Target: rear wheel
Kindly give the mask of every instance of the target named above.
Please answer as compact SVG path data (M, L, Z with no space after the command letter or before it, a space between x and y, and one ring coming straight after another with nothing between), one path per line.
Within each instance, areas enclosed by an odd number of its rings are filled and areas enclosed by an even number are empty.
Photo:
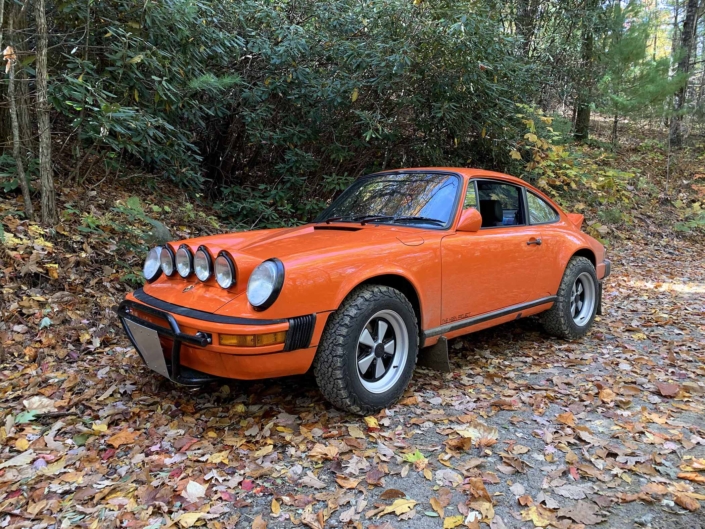
M391 405L401 396L411 377L415 366L418 348L418 326L413 308L405 296L396 289L379 285L368 285L354 290L328 321L314 363L314 373L321 392L336 407L358 414L369 414Z
M599 293L598 282L594 267L588 259L583 257L574 257L569 262L560 285L554 306L543 314L542 319L543 326L548 333L561 338L572 340L580 338L586 334L592 325L597 310Z

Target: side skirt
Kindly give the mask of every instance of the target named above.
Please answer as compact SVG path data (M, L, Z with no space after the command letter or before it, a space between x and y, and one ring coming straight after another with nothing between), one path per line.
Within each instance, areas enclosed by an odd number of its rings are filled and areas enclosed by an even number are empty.
M550 296L530 302L519 304L495 311L450 323L422 332L423 344L427 338L438 336L482 323L535 307L549 303L553 303L557 300L557 296Z

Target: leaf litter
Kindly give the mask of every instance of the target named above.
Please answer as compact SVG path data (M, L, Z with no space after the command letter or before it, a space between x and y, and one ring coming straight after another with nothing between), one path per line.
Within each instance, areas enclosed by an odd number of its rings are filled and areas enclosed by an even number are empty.
M112 310L127 290L115 270L86 274L85 246L111 251L105 241L65 235L64 247L50 242L41 228L30 223L7 221L3 261L5 306L0 377L0 527L195 527L224 528L343 527L360 528L491 527L619 527L640 518L665 527L676 518L683 527L695 527L702 520L705 491L705 282L703 245L673 238L668 245L624 238L609 249L615 272L605 285L605 312L586 339L573 343L554 340L543 334L535 321L528 319L452 341L452 373L443 375L420 368L398 406L361 419L327 406L312 383L303 377L250 383L225 382L188 392L149 372L124 337Z

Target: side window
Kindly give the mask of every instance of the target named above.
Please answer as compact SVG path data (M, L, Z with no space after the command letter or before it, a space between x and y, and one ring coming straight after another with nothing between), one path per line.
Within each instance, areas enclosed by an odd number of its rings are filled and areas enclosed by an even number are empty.
M532 224L540 224L558 221L559 217L555 210L544 200L531 192L527 192L527 198L530 222Z
M491 181L478 181L477 184L478 189L479 209L482 216L482 227L516 226L525 224L525 220L521 188L515 185L502 183Z
M474 208L478 208L476 194L475 185L474 181L469 181L468 186L464 202L463 209Z

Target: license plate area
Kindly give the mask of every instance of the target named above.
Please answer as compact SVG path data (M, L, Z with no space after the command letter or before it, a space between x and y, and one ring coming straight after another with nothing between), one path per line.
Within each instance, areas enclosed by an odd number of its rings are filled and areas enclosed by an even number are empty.
M149 368L166 377L171 379L171 375L167 366L158 332L152 329L131 320L125 320L125 323L130 333L136 348Z

